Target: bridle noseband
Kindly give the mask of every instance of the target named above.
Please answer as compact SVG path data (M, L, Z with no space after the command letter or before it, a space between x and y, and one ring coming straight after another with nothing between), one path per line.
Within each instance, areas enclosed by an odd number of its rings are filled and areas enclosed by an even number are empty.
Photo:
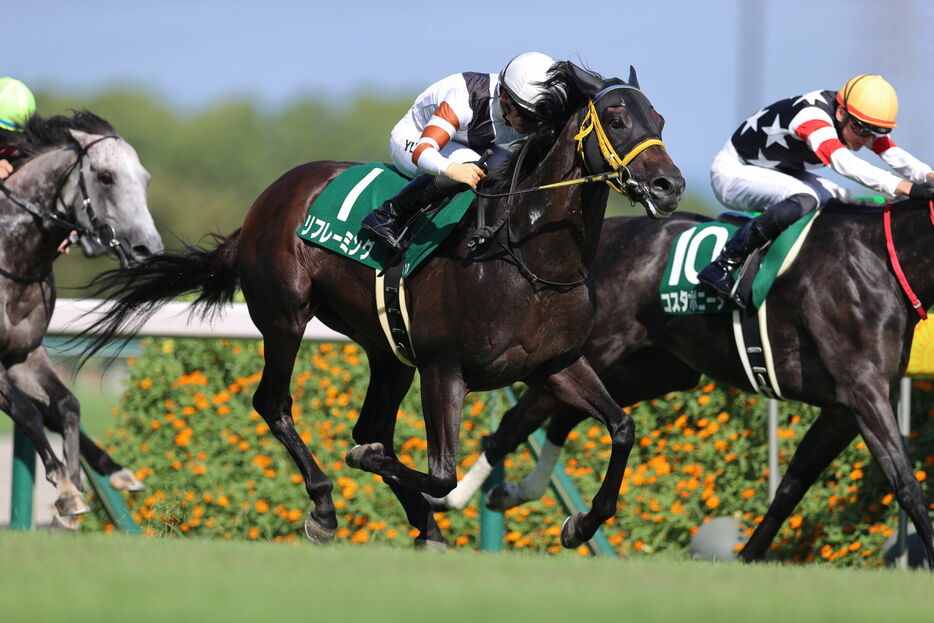
M595 102L611 91L625 88L637 93L642 97L629 97L627 108L639 112L643 119L641 125L646 126L651 113L640 90L630 85L619 84L605 88L588 101L588 110L581 124L579 131L574 137L578 144L577 150L585 166L590 169L585 151L585 140L590 134L594 135L604 160L617 175L621 183L618 187L610 177L604 181L618 194L629 195L632 200L641 202L655 214L657 210L651 200L650 194L644 186L635 181L626 166L644 150L654 145L665 147L655 127L641 127L642 133L637 135L622 158L618 155L612 143L608 138L600 120ZM639 198L634 197L628 189L638 189ZM626 175L623 180L623 171Z
M632 202L642 203L656 218L661 214L655 206L648 188L633 177L627 165L646 149L654 145L664 146L654 122L650 124L651 108L647 99L636 86L617 84L605 88L588 100L587 112L581 121L577 134L573 137L577 144L577 150L586 168L590 170L584 142L591 134L597 141L601 155L612 171L524 189L516 190L522 165L530 143L525 141L517 157L509 192L501 193L484 193L478 190L473 191L482 199L508 197L506 207L495 224L489 226L484 223L484 211L480 205L476 206L477 222L475 233L467 243L468 249L475 250L493 238L496 233L508 220L515 206L514 196L522 194L586 183L604 182L618 193L629 197ZM629 89L641 96L621 97L629 100L626 107L636 111L643 118L640 124L642 132L633 139L624 156L620 157L606 134L594 102L610 92L618 89ZM511 245L500 242L500 246L513 259L519 272L533 284L540 284L552 287L569 289L586 283L587 277L571 282L557 282L541 278L530 270L522 259L512 250ZM511 234L507 226L507 243Z

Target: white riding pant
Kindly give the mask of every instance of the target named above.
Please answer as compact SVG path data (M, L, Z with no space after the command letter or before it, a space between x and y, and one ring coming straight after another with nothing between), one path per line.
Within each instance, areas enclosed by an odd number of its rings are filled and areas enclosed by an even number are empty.
M710 172L712 189L719 202L727 208L736 210L761 212L770 206L795 194L805 194L813 196L821 206L831 199L846 200L852 199L850 191L828 179L803 171L791 174L775 170L747 164L741 159L730 140L725 145L713 160Z
M412 153L422 133L409 119L407 114L391 131L389 145L391 158L396 167L408 177L413 178L422 173L412 161ZM471 162L479 160L481 156L468 145L452 140L439 151L443 156L459 163ZM488 170L493 170L503 163L505 159L511 152L502 146L496 145L492 147L494 154L487 160Z

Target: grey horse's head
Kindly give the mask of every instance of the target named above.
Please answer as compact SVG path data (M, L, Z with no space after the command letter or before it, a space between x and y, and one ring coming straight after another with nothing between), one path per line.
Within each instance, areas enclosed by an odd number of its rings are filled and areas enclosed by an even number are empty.
M97 236L80 236L80 245L87 256L98 256L115 250L122 264L138 261L165 250L148 208L147 191L151 176L142 165L134 148L120 136L94 134L71 128L69 133L80 146L79 162L65 192L74 194L65 201L74 206L74 215L79 224L89 230L104 234ZM111 228L121 250L113 249L107 227ZM84 181L85 197L79 180L82 176ZM90 210L83 203L85 199L89 200ZM91 213L98 221L92 222Z

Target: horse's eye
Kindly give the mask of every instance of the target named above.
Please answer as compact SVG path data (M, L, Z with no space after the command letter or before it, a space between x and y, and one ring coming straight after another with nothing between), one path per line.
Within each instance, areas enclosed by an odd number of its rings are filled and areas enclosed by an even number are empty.
M622 119L618 117L615 117L611 119L609 124L612 129L618 130L623 129L625 125Z
M103 184L108 185L112 185L114 182L114 178L112 173L106 171L102 171L97 174L98 180Z

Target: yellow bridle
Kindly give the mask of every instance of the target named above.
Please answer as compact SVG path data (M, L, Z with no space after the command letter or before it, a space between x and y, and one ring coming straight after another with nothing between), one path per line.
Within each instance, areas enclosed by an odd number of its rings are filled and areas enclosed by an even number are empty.
M580 130L574 137L578 144L577 150L587 167L584 151L584 139L593 132L596 136L601 153L605 160L614 171L618 171L630 163L633 159L650 146L657 145L664 147L664 143L658 138L648 138L635 146L621 158L616 152L612 144L607 137L600 121L598 113L594 104L594 100L589 100L588 105L588 112L581 124ZM610 179L605 180L612 189L621 194L626 194L624 190ZM616 87L620 88L634 88L632 87Z

